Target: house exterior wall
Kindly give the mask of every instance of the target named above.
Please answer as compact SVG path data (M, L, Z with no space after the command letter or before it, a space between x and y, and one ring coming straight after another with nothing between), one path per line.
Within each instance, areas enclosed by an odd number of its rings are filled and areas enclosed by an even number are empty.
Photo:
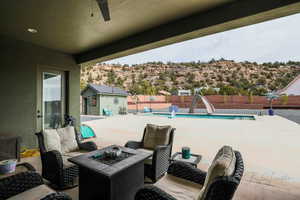
M127 111L127 98L126 96L108 95L99 95L100 109L100 115L104 114L102 113L103 109L105 108L112 111L113 115L119 114L120 109L123 107L125 107Z
M280 91L280 94L291 95L299 96L300 94L300 74L297 78L296 76L296 79L291 82L287 87Z
M178 90L178 96L190 96L191 94L191 90Z
M95 91L89 88L87 88L82 95L82 99L83 98L87 98L87 107L86 105L87 111L87 115L100 115L101 113L100 114L99 101L99 95L95 93ZM96 95L97 102L95 106L93 106L91 100L92 102L92 97L94 96ZM84 108L82 109L83 111L84 113ZM81 101L84 102L84 100L84 99ZM84 103L82 104L84 107Z
M1 96L0 101L0 135L4 133L9 134L18 135L22 137L22 145L30 148L37 147L37 140L34 134L37 130L37 115L36 111L37 101L37 74L39 69L43 66L54 67L63 71L69 71L69 91L67 91L69 95L69 114L76 118L78 126L80 122L80 68L75 62L72 56L24 42L0 36L0 47L1 51L0 58L1 62L0 73L1 76L0 81Z

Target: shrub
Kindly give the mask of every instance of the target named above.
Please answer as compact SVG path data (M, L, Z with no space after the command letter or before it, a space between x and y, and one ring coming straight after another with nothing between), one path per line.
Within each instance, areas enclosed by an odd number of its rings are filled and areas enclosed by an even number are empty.
M288 96L286 95L284 95L280 97L280 100L282 105L286 105L288 102Z
M223 95L223 100L224 104L226 104L228 99L226 98L228 98L226 94Z
M251 91L248 96L249 105L250 104L252 104L254 100L252 93Z

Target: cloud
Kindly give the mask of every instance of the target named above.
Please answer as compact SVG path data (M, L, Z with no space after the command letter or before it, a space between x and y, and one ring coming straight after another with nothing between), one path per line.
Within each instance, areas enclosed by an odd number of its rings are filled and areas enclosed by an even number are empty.
M298 61L300 60L300 55L299 51L300 45L300 27L299 29L300 14L294 15L269 21L220 33L170 45L117 59L111 60L106 63L136 64L154 61L161 61L166 62L171 61L175 62L196 61L208 61L215 57L215 59L224 58L239 61L253 61L261 63L264 62L287 61L291 60Z

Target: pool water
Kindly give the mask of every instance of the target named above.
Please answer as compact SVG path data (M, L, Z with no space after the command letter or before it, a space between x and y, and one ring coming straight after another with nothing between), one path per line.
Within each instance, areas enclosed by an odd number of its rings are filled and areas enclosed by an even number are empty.
M205 114L182 114L178 113L180 114L176 114L175 118L183 118L206 119L220 119L237 120L255 120L255 117L251 115L227 115L215 114L211 115ZM169 113L152 113L151 115L166 117L167 117L171 118L171 114Z

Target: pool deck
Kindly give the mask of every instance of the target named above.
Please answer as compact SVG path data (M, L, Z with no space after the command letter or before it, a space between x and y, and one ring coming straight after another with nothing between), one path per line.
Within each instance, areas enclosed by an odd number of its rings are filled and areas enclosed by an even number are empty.
M162 125L170 125L176 128L176 132L173 152L180 151L182 146L189 146L193 153L201 154L203 158L200 163L199 168L206 169L219 148L224 145L231 145L234 149L238 150L242 153L245 164L245 174L243 180L243 186L238 190L236 199L272 199L300 199L300 161L299 156L300 126L296 123L279 116L255 116L256 120L242 120L208 119L178 118L170 119L166 117L136 115L131 114L122 116L115 116L104 119L89 121L83 123L92 127L95 131L97 135L97 142L102 146L113 144L123 145L129 140L140 140L142 136L143 130L147 123ZM247 191L252 193L252 198L244 198Z

